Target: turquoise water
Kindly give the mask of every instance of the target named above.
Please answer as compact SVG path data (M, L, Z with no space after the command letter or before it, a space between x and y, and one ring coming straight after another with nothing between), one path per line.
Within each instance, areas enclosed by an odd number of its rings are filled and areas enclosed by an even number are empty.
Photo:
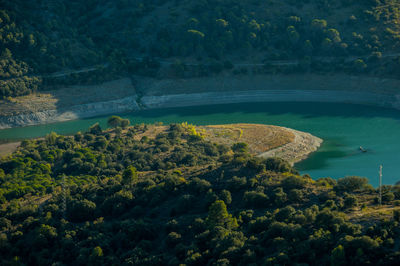
M321 148L306 160L295 166L303 173L309 173L313 178L328 177L338 178L349 175L367 176L375 187L377 183L379 165L383 163L384 184L393 184L400 180L400 112L395 110L364 106L345 104L313 103L247 103L243 104L233 104L148 110L121 115L122 117L131 119L131 123L151 123L158 122L169 123L186 121L197 125L233 123L257 123L278 125L308 132L325 140ZM96 122L98 122L105 128L107 117L94 118L37 126L0 130L0 139L17 139L43 136L52 131L62 134L69 134L79 131L83 131ZM359 150L360 145L369 151L362 154Z

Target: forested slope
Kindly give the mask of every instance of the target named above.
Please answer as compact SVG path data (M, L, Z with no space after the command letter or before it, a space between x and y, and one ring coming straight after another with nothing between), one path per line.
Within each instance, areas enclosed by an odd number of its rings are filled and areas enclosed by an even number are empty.
M38 89L60 84L92 83L131 74L142 75L157 75L158 69L164 62L170 62L173 74L179 76L208 75L220 72L224 69L238 73L246 73L235 62L266 63L256 71L269 73L312 72L340 72L397 77L399 67L399 2L395 0L377 0L355 1L350 0L316 1L303 0L299 1L215 0L190 1L154 0L105 0L99 1L65 0L12 0L0 0L0 96L5 97L26 94ZM89 66L92 71L84 71L76 74L52 76L47 74L59 71L78 70ZM289 63L271 64L275 60L288 60ZM188 67L189 63L197 67Z
M114 120L115 129L103 131L95 124L87 132L68 137L51 133L45 139L25 141L16 153L0 161L0 264L5 265L247 265L290 265L294 264L331 265L396 265L400 258L398 250L400 235L399 187L384 186L383 191L383 207L376 204L377 191L368 184L366 178L350 177L335 180L328 178L313 180L307 175L301 176L284 161L272 158L264 160L250 156L244 143L238 143L230 147L207 142L191 125L183 124L170 125L168 130L155 136L146 136L147 126L141 125L125 128L128 121Z

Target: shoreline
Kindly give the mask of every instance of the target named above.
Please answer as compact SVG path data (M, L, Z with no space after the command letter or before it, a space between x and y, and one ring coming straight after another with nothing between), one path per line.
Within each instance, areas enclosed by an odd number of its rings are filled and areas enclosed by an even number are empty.
M0 129L38 125L106 115L118 114L141 110L160 108L221 104L259 102L320 102L358 104L389 108L400 110L400 93L395 92L396 86L400 87L400 80L380 80L375 78L346 76L341 75L333 76L310 75L266 76L261 75L255 76L244 76L210 77L186 79L165 79L159 80L146 78L136 79L134 87L126 87L132 91L130 95L116 99L111 97L109 101L104 100L108 96L102 95L103 101L97 101L81 104L72 105L32 112L5 116L0 116ZM92 86L87 90L95 92L96 86ZM101 88L106 91L104 83ZM340 82L334 80L341 78Z
M210 92L185 94L174 94L158 96L143 96L141 99L141 105L146 109L181 107L204 105L226 104L239 103L262 102L314 102L341 103L365 105L396 109L400 111L400 98L395 95L388 95L366 92L336 91L326 90L250 90L248 91Z
M284 129L289 131L294 134L295 138L293 141L284 145L260 154L257 156L263 158L274 157L278 157L283 159L287 161L292 166L295 164L308 158L310 154L317 151L323 143L323 139L317 137L309 133L288 128L284 127Z
M200 129L207 129L207 128L223 130L241 130L238 139L234 138L230 140L231 144L232 144L241 140L243 132L240 128L254 129L263 134L256 136L258 137L252 136L250 143L246 141L246 142L250 147L254 146L254 141L259 144L259 142L266 138L270 139L274 142L274 135L276 139L277 134L288 134L293 136L289 142L284 142L273 146L265 151L265 149L257 151L253 150L254 156L263 158L276 157L283 159L289 163L292 167L296 163L301 161L307 159L310 154L318 150L324 140L309 133L292 129L290 128L273 125L268 125L239 123L239 124L218 125L204 126L199 126ZM13 153L20 146L21 141L13 142L0 144L0 159ZM215 138L215 132L211 133L213 131L206 131ZM221 142L221 138L216 139L209 141ZM246 130L244 133L244 138L248 134ZM226 139L226 136L222 138Z

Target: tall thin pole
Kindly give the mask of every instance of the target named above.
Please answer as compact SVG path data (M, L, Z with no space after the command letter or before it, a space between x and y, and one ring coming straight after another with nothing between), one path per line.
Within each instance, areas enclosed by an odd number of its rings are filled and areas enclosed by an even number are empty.
M381 165L380 164L379 171L379 204L382 205L382 170L383 166Z

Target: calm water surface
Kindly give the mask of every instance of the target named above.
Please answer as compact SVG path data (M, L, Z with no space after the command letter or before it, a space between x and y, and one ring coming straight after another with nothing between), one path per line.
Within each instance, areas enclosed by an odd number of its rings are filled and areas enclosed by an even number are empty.
M243 104L233 104L206 106L149 110L120 115L125 118L129 118L132 123L149 123L158 122L169 123L186 121L197 125L235 123L257 123L278 125L308 132L325 140L321 148L306 160L295 166L303 173L308 173L314 178L329 176L335 178L351 175L366 176L375 187L377 183L379 163L384 165L384 184L393 184L400 180L400 111L364 106L345 104L311 103L245 103ZM69 134L85 130L97 121L105 128L107 117L94 118L37 126L0 130L0 139L16 139L38 137L45 135L52 131L62 134ZM360 145L369 151L363 154L359 150Z

